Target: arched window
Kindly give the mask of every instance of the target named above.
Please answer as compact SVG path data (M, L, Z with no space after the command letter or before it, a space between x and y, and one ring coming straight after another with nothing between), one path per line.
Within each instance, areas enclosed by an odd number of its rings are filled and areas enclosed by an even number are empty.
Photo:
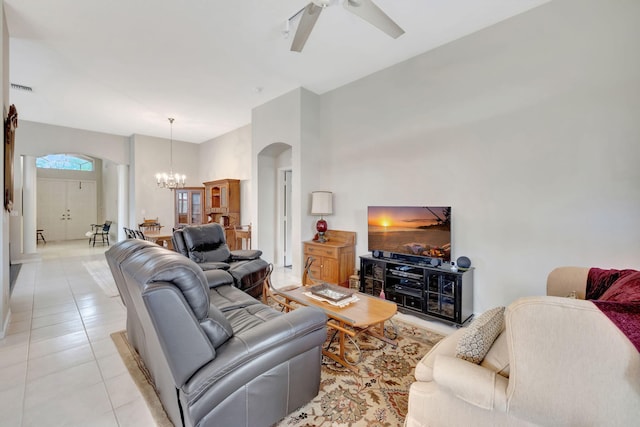
M83 171L88 171L90 172L94 170L94 162L91 158L80 155L64 154L51 154L49 155L36 158L36 168L38 168L68 170Z

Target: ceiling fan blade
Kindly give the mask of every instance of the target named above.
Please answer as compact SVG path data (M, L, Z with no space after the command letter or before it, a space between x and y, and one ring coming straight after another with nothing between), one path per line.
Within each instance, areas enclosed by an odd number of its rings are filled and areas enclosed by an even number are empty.
M301 52L323 8L318 6L313 3L309 3L302 11L302 15L299 21L295 36L291 46L291 51Z
M393 38L397 38L406 32L399 26L381 9L370 0L344 0L344 8L353 13L386 33Z

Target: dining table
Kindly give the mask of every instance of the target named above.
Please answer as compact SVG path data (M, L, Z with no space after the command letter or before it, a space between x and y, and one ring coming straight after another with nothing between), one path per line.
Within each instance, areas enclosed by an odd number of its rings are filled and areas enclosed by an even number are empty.
M144 232L144 235L147 240L152 241L156 243L169 249L173 250L172 237L173 233L169 232L161 231L157 231L153 230L155 231L150 231Z

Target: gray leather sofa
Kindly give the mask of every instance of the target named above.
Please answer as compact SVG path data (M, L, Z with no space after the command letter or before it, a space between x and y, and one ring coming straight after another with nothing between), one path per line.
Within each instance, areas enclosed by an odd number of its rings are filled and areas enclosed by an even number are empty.
M233 278L235 286L252 296L260 298L262 294L264 280L269 270L269 264L259 257L263 254L260 250L240 250L230 251L226 241L224 229L217 223L204 224L206 225L189 226L174 231L172 241L175 250L194 261L205 271L221 269L228 271Z
M322 345L326 338L326 316L322 311L307 306L288 313L282 313L267 306L233 286L234 279L224 270L204 271L190 259L148 241L129 239L112 246L105 255L127 310L127 326L128 340L143 360L154 382L157 393L171 421L177 426L270 426L317 395L319 389Z

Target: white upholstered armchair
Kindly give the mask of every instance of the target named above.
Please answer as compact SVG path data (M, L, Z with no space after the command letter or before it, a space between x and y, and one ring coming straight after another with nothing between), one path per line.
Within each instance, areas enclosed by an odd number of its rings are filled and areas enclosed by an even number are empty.
M405 427L430 426L618 426L640 425L640 354L628 338L590 301L583 300L588 268L560 267L548 275L547 296L521 298L507 307L504 319L504 327L480 364L475 364L456 357L458 340L466 333L466 328L460 329L437 344L416 367L416 381L410 388L408 415L405 421ZM578 299L565 298L574 292Z

